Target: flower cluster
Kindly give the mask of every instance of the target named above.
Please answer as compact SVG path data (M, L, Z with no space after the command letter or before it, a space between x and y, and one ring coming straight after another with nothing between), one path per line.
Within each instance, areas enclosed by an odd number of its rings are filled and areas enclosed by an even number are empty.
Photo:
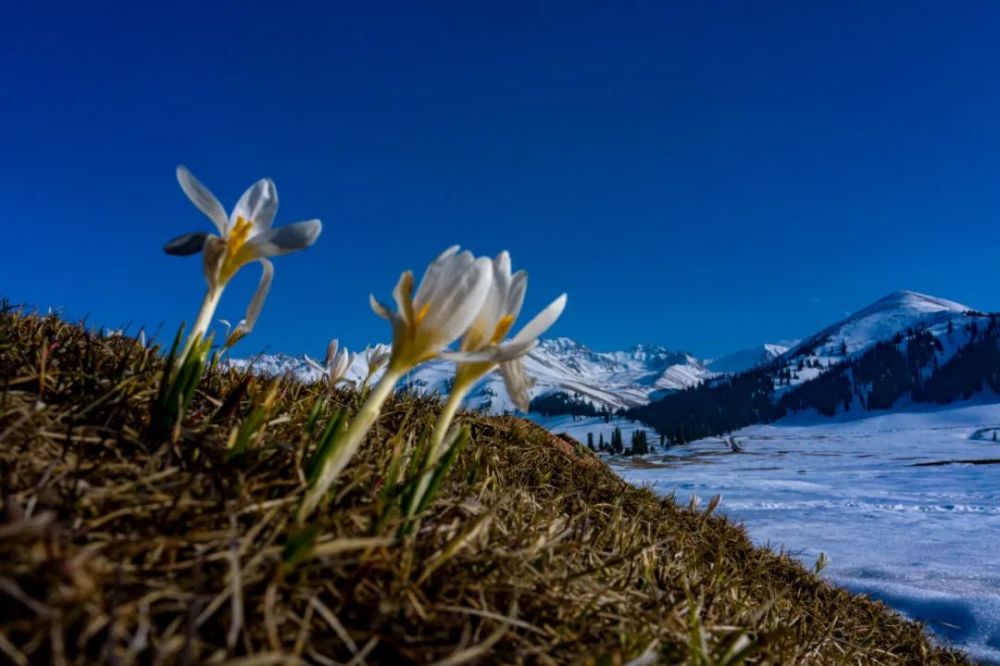
M350 354L346 347L338 349L339 343L338 339L333 339L328 346L324 364L321 365L306 355L305 359L306 365L320 373L326 380L331 388L342 382L351 382L345 377L357 358L355 354Z
M356 415L332 454L322 462L322 466L300 509L300 520L311 513L356 453L395 385L404 374L422 363L440 357L456 362L456 372L453 387L432 434L422 462L417 484L408 502L407 513L412 516L425 500L433 471L458 438L449 434L450 425L462 401L477 380L494 369L500 368L509 394L518 407L527 411L531 381L524 369L523 358L537 345L538 339L558 318L565 306L567 296L561 295L533 319L513 339L505 339L520 313L527 286L527 275L522 270L512 275L510 255L504 251L494 259L474 256L454 245L437 257L427 268L415 292L412 271L403 272L393 292L395 309L370 296L372 310L391 324L393 340L386 371ZM446 348L461 338L459 351L446 353Z
M415 516L427 501L433 478L462 438L452 424L461 403L478 380L498 369L512 402L522 410L528 410L532 381L525 369L524 358L537 345L539 337L559 318L566 304L566 294L559 296L512 336L508 337L520 315L527 288L527 274L523 271L512 272L510 255L505 251L493 258L479 257L454 245L430 263L417 286L412 271L403 271L393 291L394 308L371 295L371 309L391 324L393 344L370 347L363 356L366 374L358 391L364 400L343 431L337 433L335 445L325 446L299 510L299 520L305 520L317 507L358 450L395 386L408 371L437 357L455 363L455 375L451 391L422 453L404 506L408 517ZM272 229L278 201L274 182L264 178L248 188L228 217L216 197L183 167L177 167L177 179L190 200L213 222L219 235L198 231L177 237L164 247L168 255L202 254L207 292L181 357L196 343L200 348L225 286L240 268L257 260L262 266L262 278L243 320L229 332L224 346L230 346L251 331L257 321L275 273L269 258L310 247L321 233L321 223L316 219ZM357 358L335 340L329 344L323 365L307 357L306 364L321 373L330 388L349 380L347 375ZM371 386L378 372L382 376ZM458 349L448 350L457 341Z

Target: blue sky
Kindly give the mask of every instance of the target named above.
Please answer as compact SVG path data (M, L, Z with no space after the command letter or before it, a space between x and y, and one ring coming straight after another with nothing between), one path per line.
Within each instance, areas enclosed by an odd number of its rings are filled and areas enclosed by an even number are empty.
M388 328L366 306L369 290L387 298L401 269L421 266L452 242L488 255L506 247L531 276L527 307L538 309L564 290L571 295L566 313L554 331L603 350L652 341L710 356L755 343L801 336L897 288L919 290L987 309L1000 309L1000 3L774 2L297 3L17 3L8 8L0 32L0 182L5 250L0 266L0 294L108 326L140 323L170 331L196 311L204 286L197 260L162 256L161 243L182 232L210 227L176 187L174 167L183 162L229 206L259 176L275 178L281 199L278 224L319 216L326 227L315 248L276 260L276 281L258 328L237 350L321 354L330 336L356 347L388 337ZM240 275L224 298L219 315L238 319L258 278L254 267Z

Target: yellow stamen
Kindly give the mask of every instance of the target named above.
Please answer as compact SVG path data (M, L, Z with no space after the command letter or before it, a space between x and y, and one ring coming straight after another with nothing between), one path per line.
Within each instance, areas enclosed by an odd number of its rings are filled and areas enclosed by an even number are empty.
M514 317L511 315L506 315L501 318L496 327L492 336L491 341L492 344L498 344L503 340L504 336L508 333L514 322Z
M430 308L430 302L424 304L420 311L416 315L414 322L414 327L421 323L428 313Z
M227 236L227 254L231 257L235 254L246 241L252 228L252 223L239 215L233 228Z

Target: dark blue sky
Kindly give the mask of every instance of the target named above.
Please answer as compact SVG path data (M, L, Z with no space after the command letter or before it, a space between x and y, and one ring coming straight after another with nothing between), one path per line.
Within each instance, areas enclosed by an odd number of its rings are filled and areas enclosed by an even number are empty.
M0 31L0 186L5 247L0 267L0 294L110 326L136 323L173 328L194 315L204 288L198 262L161 255L161 243L177 234L210 226L176 187L174 167L183 162L230 206L253 179L274 177L281 197L278 224L319 216L326 228L315 248L276 260L275 285L257 331L237 349L321 353L332 335L355 347L389 337L387 326L367 309L369 290L387 298L401 268L418 268L452 242L488 255L506 247L531 276L527 307L535 309L567 290L570 306L552 334L572 336L600 350L652 341L710 356L746 345L804 335L891 290L908 288L1000 310L1000 3L743 2L511 3L301 3L16 3L7 8ZM258 276L254 267L241 274L224 298L219 316L239 318Z

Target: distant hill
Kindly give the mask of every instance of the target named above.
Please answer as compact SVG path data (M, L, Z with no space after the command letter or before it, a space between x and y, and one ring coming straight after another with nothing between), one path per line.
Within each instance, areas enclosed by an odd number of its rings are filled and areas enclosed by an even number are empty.
M984 390L1000 390L1000 355L997 344L999 331L997 315L986 315L955 302L903 290L889 295L814 335L765 364L739 373L713 377L701 384L629 410L629 416L650 425L676 443L725 433L750 424L773 421L787 414L812 409L829 416L846 410L890 410L902 399L943 402L966 398Z
M648 403L651 398L692 386L715 374L694 356L655 345L638 345L626 350L598 353L570 338L543 339L525 360L527 369L536 382L532 395L537 401L552 396L567 403L579 404L584 411L620 410ZM404 381L410 387L424 393L447 392L454 373L454 364L444 361L431 361L411 372ZM514 407L507 398L501 378L494 373L480 382L471 393L467 401L468 408L498 413L513 412ZM303 358L278 354L233 361L240 366L252 362L257 370L264 374L276 375L290 372L308 381L319 379L319 373L305 365ZM365 372L363 360L358 358L348 375L353 380L360 381Z
M727 428L777 418L785 412L814 408L825 414L848 408L874 409L918 388L913 399L939 399L943 394L944 374L931 383L928 377L988 328L989 318L960 303L910 291L892 293L792 345L762 344L709 360L654 344L637 345L626 350L598 352L568 337L542 340L525 360L528 371L536 380L531 411L539 416L577 415L588 416L624 412L682 441L698 433L718 434ZM407 386L421 393L442 393L449 390L455 367L446 361L433 361L417 368L404 379ZM240 367L252 362L259 373L269 375L291 373L307 381L319 380L319 373L307 366L302 357L277 354L232 361ZM501 414L515 411L496 372L483 379L469 395L467 408ZM911 361L920 366L920 376L891 387L886 377L868 376L880 370L889 352L885 342L908 358L928 344L935 350ZM983 361L982 349L977 356L970 350L962 355L966 365L960 373L952 365L953 382L973 382L970 373L987 371L971 368L971 357ZM359 357L347 376L357 382L365 375L364 361ZM878 346L872 357L862 362L862 356ZM860 386L862 376L869 385Z
M775 344L762 344L734 352L706 363L707 367L714 373L730 374L744 371L767 364L788 351L789 347L785 345Z

